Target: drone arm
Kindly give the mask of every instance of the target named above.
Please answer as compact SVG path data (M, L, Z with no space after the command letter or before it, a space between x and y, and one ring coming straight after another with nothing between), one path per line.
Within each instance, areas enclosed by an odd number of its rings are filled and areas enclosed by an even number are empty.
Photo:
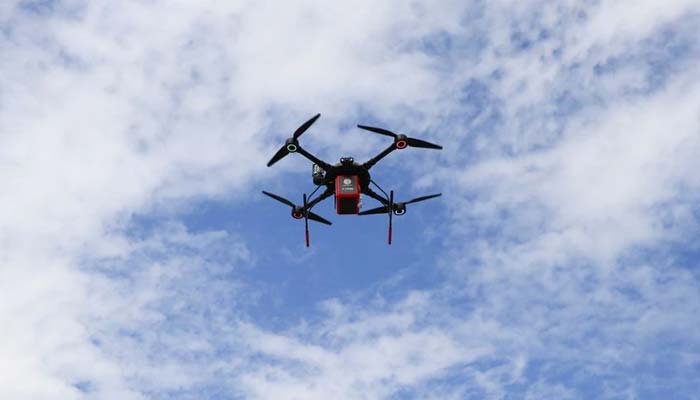
M368 196L373 198L381 203L385 206L387 206L390 204L389 200L383 197L377 193L372 190L371 188L367 187L361 192L364 194Z
M303 156L319 166L323 169L326 170L330 169L331 165L321 160L301 147L300 145L297 150L297 152Z
M378 162L394 150L396 149L396 147L395 143L393 143L376 156L364 163L363 166L364 167L368 170Z
M331 189L327 188L324 192L314 199L309 201L307 204L307 209L309 210L315 206L315 205L329 197L333 195L334 195L334 191Z

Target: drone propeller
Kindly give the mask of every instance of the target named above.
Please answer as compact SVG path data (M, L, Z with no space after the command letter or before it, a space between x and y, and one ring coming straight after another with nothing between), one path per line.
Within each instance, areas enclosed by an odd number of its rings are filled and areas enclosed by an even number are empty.
M300 126L294 133L293 135L293 139L298 139L321 115L320 112Z
M390 209L390 207L388 206L382 206L376 208L364 211L358 213L358 215L366 215L379 214L383 214L387 213Z
M313 117L300 126L293 134L293 136L286 140L285 145L282 146L270 160L267 164L268 168L269 167L290 153L293 153L297 151L299 147L298 142L298 138L321 116L318 114Z
M289 152L287 148L287 145L285 145L277 151L277 152L270 160L267 164L268 168L269 167L284 157L289 154Z
M415 203L423 201L437 197L441 197L441 193L437 193L439 194L435 194L418 197L408 201L401 203L404 204L404 205L407 204Z
M295 219L299 219L304 218L304 215L308 215L308 219L321 223L328 225L332 225L332 223L324 218L306 209L307 207L297 206L293 203L287 199L275 194L266 191L262 191L262 193L292 208L292 215Z
M362 125L357 125L359 128L383 135L393 137L395 142L396 148L400 149L404 149L408 146L420 148L438 149L442 149L442 146L438 145L422 140L418 139L410 138L405 135L397 134L386 129Z
M381 214L388 213L389 217L388 245L392 245L392 218L393 214L402 215L406 212L406 204L416 203L440 196L442 193L418 197L405 202L394 203L394 193L391 189L389 199L389 204L372 209L360 212L358 215L362 215Z
M408 204L415 203L441 196L441 193L418 197L408 201L395 203L394 203L392 198L390 202L391 204L391 210L395 212L399 215L405 213L405 205ZM381 214L386 213L390 210L390 206L383 206L361 212L357 215L364 215Z
M272 193L266 191L262 191L262 193L284 204L288 205L293 208L297 206L296 205L287 199Z

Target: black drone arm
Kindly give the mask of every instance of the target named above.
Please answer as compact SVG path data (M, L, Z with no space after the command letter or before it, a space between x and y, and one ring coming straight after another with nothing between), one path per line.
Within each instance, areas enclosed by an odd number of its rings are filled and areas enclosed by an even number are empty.
M373 198L383 204L384 206L388 206L390 204L389 200L383 197L377 193L372 190L371 188L367 187L366 188L362 190L362 193L368 196Z
M393 143L376 156L364 163L362 166L368 170L374 166L375 164L386 156L397 148L395 144L396 143Z
M331 188L327 188L324 192L314 199L309 201L307 204L307 210L309 210L315 206L315 205L333 195L334 195L334 190L330 189Z
M324 170L328 171L331 167L331 165L321 160L317 157L307 151L300 146L298 146L297 151L300 154L306 158L319 166Z

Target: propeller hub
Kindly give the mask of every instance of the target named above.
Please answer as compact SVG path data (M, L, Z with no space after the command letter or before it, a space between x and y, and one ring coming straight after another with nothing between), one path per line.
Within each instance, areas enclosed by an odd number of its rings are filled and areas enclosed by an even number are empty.
M404 149L409 146L408 145L407 136L405 135L396 135L395 145L397 149Z
M291 137L286 140L285 145L286 150L290 153L295 153L298 149L298 142L295 137Z

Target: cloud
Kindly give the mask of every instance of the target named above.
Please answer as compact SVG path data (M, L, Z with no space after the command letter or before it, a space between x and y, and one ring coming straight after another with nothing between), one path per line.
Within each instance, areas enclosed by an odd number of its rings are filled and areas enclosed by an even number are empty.
M481 356L492 352L488 345L464 342L438 326L415 320L428 302L422 293L413 293L400 303L383 310L372 309L359 316L353 308L336 304L328 304L330 315L321 327L311 327L298 339L293 339L286 335L277 335L252 330L247 341L254 350L264 355L263 363L242 376L241 380L250 395L256 398L288 397L293 398L325 398L329 396L352 398L380 398L385 397L404 387L409 387L438 376L455 364L467 364Z
M371 398L392 397L453 398L543 398L688 397L698 386L696 260L682 257L698 230L698 113L696 4L680 0L660 7L652 2L444 2L437 6L423 2L355 3L351 6L293 2L272 5L247 2L124 2L5 2L0 7L0 199L0 289L1 293L0 398ZM189 228L179 219L202 200L216 198L236 202L260 180L275 177L264 169L266 159L290 130L321 108L328 136L307 139L323 157L332 151L368 153L374 139L340 140L351 121L374 120L449 146L422 184L435 182L450 188L448 233L435 257L444 281L420 290L387 283L374 293L331 298L301 321L288 321L284 330L262 326L252 310L263 293L239 271L257 265L245 232Z
M691 238L697 230L697 179L691 171L697 170L698 89L695 84L697 53L693 46L680 53L667 53L663 62L678 61L679 70L649 68L667 42L655 39L657 34L667 38L667 24L680 20L669 42L682 44L689 33L686 23L688 4L679 2L660 14L660 19L637 30L627 26L606 35L585 35L601 21L616 15L607 5L589 10L593 17L579 16L577 7L559 9L561 16L539 25L542 14L525 5L509 13L496 6L486 9L487 21L512 34L500 38L512 43L514 31L499 24L532 17L537 23L532 31L548 32L532 43L505 48L497 40L480 53L483 57L467 70L473 74L466 87L470 101L485 101L484 107L465 122L479 129L458 143L467 151L449 154L453 162L466 167L437 169L436 179L452 189L452 233L447 241L453 249L443 263L451 282L432 290L428 304L406 316L407 322L424 313L442 315L447 322L441 330L458 342L489 344L492 350L463 361L458 380L441 391L433 383L451 375L447 366L435 375L417 377L404 387L398 386L380 396L402 393L419 397L438 393L447 398L502 398L510 396L558 398L686 396L699 384L692 376L698 364L682 364L689 369L683 374L672 359L695 359L698 335L694 320L697 277L677 255L678 250L694 246ZM377 326L379 338L392 338L392 330L381 323L392 318L382 311L366 312L366 304L358 304L352 312L367 326ZM276 379L280 373L255 375L268 387L314 382L314 378ZM652 363L666 363L683 377L673 381L661 378ZM343 368L328 365L311 373L322 377ZM343 395L360 397L368 391L348 387ZM457 116L444 127L464 131ZM616 66L609 72L599 68L614 58ZM297 367L269 362L288 373ZM325 322L334 327L342 326L332 317ZM459 358L447 363L453 367L461 365ZM296 345L293 341L285 347L291 353ZM285 393L302 392L300 386ZM557 7L544 7L543 14Z
M667 90L649 98L624 104L601 113L598 121L574 123L570 134L553 148L514 158L506 157L486 162L460 175L457 180L466 190L479 193L483 201L458 204L472 220L484 219L488 223L496 221L512 234L500 236L507 240L531 238L540 233L543 246L560 244L562 248L550 248L548 254L563 254L561 250L576 250L576 256L607 258L613 260L631 246L658 242L666 231L672 231L688 214L691 200L686 195L697 192L697 178L685 172L695 169L698 144L695 133L698 127L697 115L693 105L697 103L700 91L687 82L688 76L677 81Z
M142 243L129 232L135 214L171 215L188 206L187 201L205 196L229 196L261 176L273 126L289 129L333 94L326 110L354 107L358 98L390 108L412 100L434 82L420 57L394 58L386 49L392 44L392 28L382 24L396 9L386 6L380 15L366 2L364 29L347 30L340 25L313 23L315 16L304 25L306 6L279 10L243 3L224 5L213 2L199 5L131 2L120 4L63 2L4 4L1 70L3 209L0 213L3 268L2 290L9 298L2 312L3 326L8 326L2 360L6 362L2 398L67 398L138 398L197 386L197 377L188 376L195 368L182 357L156 357L157 347L170 351L183 345L198 354L196 339L183 334L171 342L146 334L162 319L182 311L168 299L182 289L186 298L205 290L203 286L188 289L182 268L203 262L198 256L213 249L194 245L199 236L190 235L185 242L173 242L156 235L153 257L131 256ZM373 34L380 40L370 53L350 53L344 42L366 43ZM394 22L404 30L420 22L409 8L401 7L405 15ZM178 252L182 246L195 253L187 264ZM408 75L417 77L410 85L396 77ZM275 112L282 104L292 112ZM83 268L102 263L102 269ZM317 69L301 68L311 62ZM212 275L200 278L211 284Z

